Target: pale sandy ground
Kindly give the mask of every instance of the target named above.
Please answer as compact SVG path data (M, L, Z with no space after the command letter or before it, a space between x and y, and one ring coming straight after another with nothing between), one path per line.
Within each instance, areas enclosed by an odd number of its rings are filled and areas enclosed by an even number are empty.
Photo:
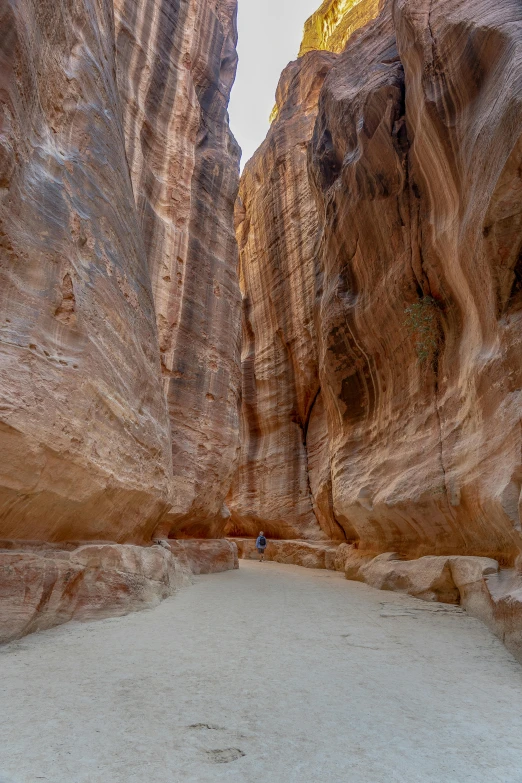
M70 625L29 637L0 649L0 778L15 783L217 783L488 783L522 783L522 669L482 624L453 607L426 603L352 583L335 573L242 561L240 571L204 577L154 610L86 625Z

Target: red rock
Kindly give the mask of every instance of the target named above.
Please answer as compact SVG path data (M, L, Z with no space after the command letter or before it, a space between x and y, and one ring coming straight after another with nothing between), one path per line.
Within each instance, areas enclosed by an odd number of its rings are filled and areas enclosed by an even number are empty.
M227 104L236 69L236 0L167 0L115 0L117 79L122 102L126 149L151 281L157 325L163 386L168 404L172 447L171 508L156 534L166 537L170 532L203 537L221 536L228 515L223 505L235 463L238 439L240 296L237 274L237 249L232 218L238 185L240 151L228 127Z
M244 169L236 211L237 233L240 250L240 282L243 294L243 324L241 449L238 470L228 499L231 515L227 535L256 536L261 529L270 537L318 540L345 536L332 518L331 487L325 417L321 407L313 316L315 293L314 253L318 222L307 175L307 144L312 134L319 90L335 57L328 52L312 52L300 62L290 64L282 75L277 94L278 115L264 143Z
M460 604L468 613L484 622L506 645L517 659L522 662L522 576L516 569L500 569L495 559L467 556L427 557L406 561L400 560L395 553L382 554L361 565L362 559L368 559L364 552L354 551L344 554L346 578L362 581L375 588L407 593L423 600Z
M154 606L190 582L190 574L215 573L238 568L236 547L232 542L222 541L173 541L149 547L111 544L82 545L70 551L41 546L31 550L14 548L0 551L0 643L73 620L84 621L122 615Z
M511 566L522 549L520 502L522 480L520 411L522 320L519 211L522 155L522 60L518 56L522 10L513 0L497 5L478 0L397 0L377 5L371 0L348 4L327 0L307 25L302 58L290 64L281 77L274 122L268 136L245 169L240 186L238 229L244 309L242 450L239 473L231 494L232 533L254 536L261 528L275 538L316 538L310 506L325 535L333 539L334 530L369 553L396 551L404 557L463 555L489 556Z
M521 243L512 205L518 200L522 104L518 99L521 74L517 52L519 10L512 4L493 6L478 0L464 2L401 0L386 4L380 16L353 37L328 74L322 89L310 158L310 172L322 221L319 270L320 377L328 418L333 500L336 519L367 548L383 551L392 548L408 556L455 553L500 557L509 562L521 548L518 502L520 491L520 416L518 399L521 329L516 265ZM435 348L420 346L419 331L409 331L407 307L413 307L413 321L424 318ZM478 82L470 75L482 73Z
M417 560L403 562L394 554L383 554L376 557L361 568L359 573L361 580L378 589L404 592L427 601L439 601L445 603L459 603L459 592L454 582L449 559L442 557L424 557Z
M222 572L239 568L237 545L232 541L222 539L218 540L170 540L166 543L173 554L179 561L185 563L193 574L208 574Z
M343 572L346 579L360 581L364 581L361 572L362 567L371 561L376 555L369 552L359 550L352 545L341 544L338 549L334 564L334 569Z
M168 552L159 546L149 548L106 544L83 546L71 552L58 550L34 552L0 552L0 643L72 620L88 620L124 614L154 605L188 582L188 571Z
M236 63L235 0L138 0L79 0L66 9L49 0L1 3L0 223L0 534L5 538L55 541L101 539L138 543L148 542L163 518L162 533L179 530L205 536L221 534L228 516L224 503L234 465L238 436L240 294L236 276L237 248L233 230L233 209L237 188L239 151L229 131L226 109Z
M522 663L522 578L519 572L512 570L503 570L485 577L485 581L487 590L482 589L472 591L468 589L465 593L460 589L464 597L462 602L467 611L487 624L494 633L501 638L504 643L517 659Z

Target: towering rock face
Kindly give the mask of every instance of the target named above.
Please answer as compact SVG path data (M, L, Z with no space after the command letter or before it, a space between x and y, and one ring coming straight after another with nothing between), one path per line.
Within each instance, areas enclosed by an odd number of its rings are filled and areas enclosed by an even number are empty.
M173 477L173 504L161 527L163 533L221 534L224 522L223 500L230 485L238 445L239 345L239 321L240 297L237 279L237 247L231 218L237 193L239 150L228 128L227 106L237 64L236 0L167 0L115 0L118 82L123 99L126 146L141 230L148 259L157 320L162 371L172 433Z
M229 532L255 534L261 529L270 536L293 538L322 538L343 534L332 517L319 468L310 471L308 441L311 437L319 458L325 420L320 413L318 366L313 318L315 291L314 245L318 228L317 215L307 175L307 144L312 134L319 91L334 58L330 53L313 52L301 61L290 64L282 76L277 95L277 117L264 144L244 170L236 212L237 230L240 249L240 282L243 293L243 392L240 463L229 501L232 517ZM310 491L311 475L326 497L320 501L320 517L314 514L314 494Z
M520 344L522 336L517 262L522 244L519 204L522 118L522 12L512 1L493 8L480 2L401 2L387 4L379 19L364 30L341 55L323 89L311 152L311 173L322 218L319 258L325 283L319 301L321 378L329 417L334 506L338 516L365 543L375 548L399 547L412 553L457 551L511 557L520 545Z
M314 193L319 231L306 273L315 277L315 334L308 342L308 360L318 362L319 396L326 421L318 463L331 482L331 513L348 538L373 551L396 549L409 557L429 553L474 553L512 561L522 547L520 514L521 464L520 414L522 315L520 294L522 106L522 11L514 0L494 5L476 0L396 0L383 4L379 16L363 25L337 56L321 88L314 132L308 151L308 184ZM245 281L254 262L243 247L240 258ZM251 226L272 213L265 199L264 216L247 212L244 218ZM260 334L270 334L274 317L257 325ZM301 169L285 172L288 184L302 177ZM246 289L251 311L256 311L255 289ZM265 427L264 411L258 408L258 429ZM255 156L256 167L266 155L263 147ZM314 464L315 451L308 448L308 464ZM294 67L303 69L308 53ZM287 220L283 232L296 231ZM256 489L255 473L249 491Z
M224 527L221 510L236 449L237 429L239 293L234 279L236 256L231 213L236 191L238 150L228 131L226 106L235 68L235 2L183 3L179 0L124 2L81 0L69 8L50 2L0 0L0 448L0 528L3 538L147 541L156 529L174 533L197 518L200 532L206 535Z

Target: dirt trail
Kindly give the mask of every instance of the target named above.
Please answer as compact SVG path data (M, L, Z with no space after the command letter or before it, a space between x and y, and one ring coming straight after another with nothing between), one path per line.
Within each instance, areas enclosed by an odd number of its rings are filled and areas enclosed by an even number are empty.
M344 580L337 573L242 561L239 571L204 577L154 610L86 625L70 624L0 648L0 781L13 783L215 783L522 783L522 669L482 624L453 607L425 603Z

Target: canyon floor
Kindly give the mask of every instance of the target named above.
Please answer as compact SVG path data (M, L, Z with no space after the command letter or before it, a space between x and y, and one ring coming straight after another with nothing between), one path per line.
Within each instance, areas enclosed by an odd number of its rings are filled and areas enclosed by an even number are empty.
M202 577L154 610L87 624L70 624L0 647L0 783L215 783L319 783L522 783L522 669L487 628L455 606L429 604L348 581L337 573L242 560L239 571Z

